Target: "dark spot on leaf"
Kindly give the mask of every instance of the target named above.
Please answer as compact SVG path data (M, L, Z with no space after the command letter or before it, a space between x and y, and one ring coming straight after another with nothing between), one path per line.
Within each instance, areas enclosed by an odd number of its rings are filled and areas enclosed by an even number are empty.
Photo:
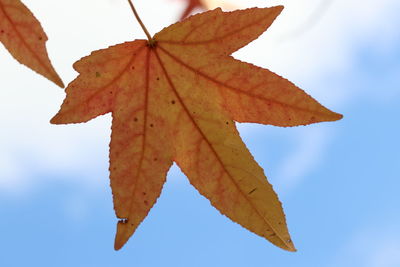
M160 78L158 77L155 79L160 80Z
M148 204L148 201L146 200L145 199L144 203L147 207Z
M135 66L132 66L131 69L134 70L135 68Z
M98 72L95 73L96 77L100 77L102 75Z
M40 37L39 35L38 40L42 40L43 39L41 35Z
M175 100L173 100L172 99L171 104L175 104Z
M248 193L249 195L253 193L258 189L256 188L253 189Z
M154 125L152 124L150 124L150 127L154 127Z
M226 125L229 125L229 122L226 122Z
M156 161L159 159L155 157L153 160Z
M135 117L134 120L136 123L138 120L138 118Z
M146 192L142 192L143 196L147 195L146 194Z

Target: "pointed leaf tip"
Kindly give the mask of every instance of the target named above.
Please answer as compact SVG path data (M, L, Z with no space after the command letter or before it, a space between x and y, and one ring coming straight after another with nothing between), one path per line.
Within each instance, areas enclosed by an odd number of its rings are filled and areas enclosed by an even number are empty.
M57 117L56 119L57 115L58 114L54 115L50 120L51 125L52 124L56 124L55 125L60 123L57 123Z
M295 247L295 246L291 239L289 241L288 239L286 243L285 241L286 248L283 248L287 251L291 252L295 252L298 250Z
M133 234L134 230L134 228L132 231L132 227L129 226L128 221L127 219L122 219L118 221L117 226L117 232L115 238L114 245L114 249L117 251L121 249L129 239L132 234Z
M344 115L343 117L343 114L338 113L334 112L335 114L335 119L331 121L335 121L343 119Z
M60 111L50 119L50 123L56 125L65 124L69 122L63 122L62 117L62 115Z
M282 5L278 5L272 8L277 8L275 9L279 10L279 13L283 11L284 10L284 6Z

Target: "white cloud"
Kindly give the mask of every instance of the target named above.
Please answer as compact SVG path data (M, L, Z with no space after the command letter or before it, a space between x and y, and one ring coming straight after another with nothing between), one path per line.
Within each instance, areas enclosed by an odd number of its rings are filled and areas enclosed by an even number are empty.
M328 127L320 126L322 127L311 127L308 129L301 129L291 137L297 140L293 142L298 144L293 150L281 163L276 174L276 178L280 182L276 185L282 194L289 194L296 186L300 184L302 180L324 160L324 155L326 152L330 142L333 132L328 130Z
M329 265L333 267L339 266L342 267L351 267L355 266L360 267L396 267L400 266L400 237L398 234L398 226L388 225L376 225L374 226L365 228L354 234L342 248Z
M0 188L3 188L8 191L18 191L20 192L23 188L20 187L21 184L25 184L23 180L26 174L23 167L18 165L18 160L12 157L16 155L5 155L4 152L0 152L0 168L1 172L0 181Z

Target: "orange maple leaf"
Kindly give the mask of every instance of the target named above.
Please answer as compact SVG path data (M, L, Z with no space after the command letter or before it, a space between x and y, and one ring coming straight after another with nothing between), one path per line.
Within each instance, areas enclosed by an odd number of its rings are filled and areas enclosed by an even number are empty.
M45 77L59 86L63 88L64 84L52 66L47 53L45 45L47 37L41 26L39 21L35 18L31 11L19 0L0 0L0 40L13 57L20 63L25 65Z
M292 83L269 71L237 60L229 55L255 39L267 29L283 8L279 6L271 8L255 8L224 13L219 9L196 15L166 28L155 35L152 42L137 40L96 51L75 63L74 67L80 74L66 89L67 96L62 105L61 109L50 122L56 124L85 122L105 113L112 112L112 133L110 147L110 176L115 210L118 219L115 248L120 249L127 241L155 203L165 182L167 172L174 160L188 178L192 185L222 213L249 230L267 239L277 246L290 251L295 250L287 229L284 213L277 196L268 182L261 167L257 164L238 134L234 121L243 122L253 122L283 126L292 126L341 119L340 115L325 108Z

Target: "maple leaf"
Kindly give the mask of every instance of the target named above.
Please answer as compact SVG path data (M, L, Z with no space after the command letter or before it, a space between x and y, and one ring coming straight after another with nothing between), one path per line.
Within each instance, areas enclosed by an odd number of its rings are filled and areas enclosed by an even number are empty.
M41 26L39 21L35 18L31 11L19 0L0 0L0 40L13 57L20 63L25 65L45 77L59 86L63 88L64 84L54 69L49 60L45 45L47 37Z
M50 122L56 124L85 122L112 111L112 130L110 148L110 176L115 211L118 219L115 248L120 249L127 241L155 203L165 182L167 172L174 161L188 177L192 185L222 213L249 230L267 239L277 246L290 251L296 250L290 238L281 204L259 165L255 161L238 134L234 121L243 122L252 122L282 126L292 126L340 119L342 116L327 109L289 81L267 70L234 59L230 54L252 41L267 29L284 7L279 6L271 8L255 8L224 13L219 9L196 15L166 28L154 36L151 42L144 40L136 40L93 52L73 65L80 75L66 87L67 96L58 112Z
M204 1L198 0L185 0L187 1L187 5L185 10L183 12L180 19L181 20L185 18L191 14L195 9L199 8L203 9L207 9L207 8L203 2Z

